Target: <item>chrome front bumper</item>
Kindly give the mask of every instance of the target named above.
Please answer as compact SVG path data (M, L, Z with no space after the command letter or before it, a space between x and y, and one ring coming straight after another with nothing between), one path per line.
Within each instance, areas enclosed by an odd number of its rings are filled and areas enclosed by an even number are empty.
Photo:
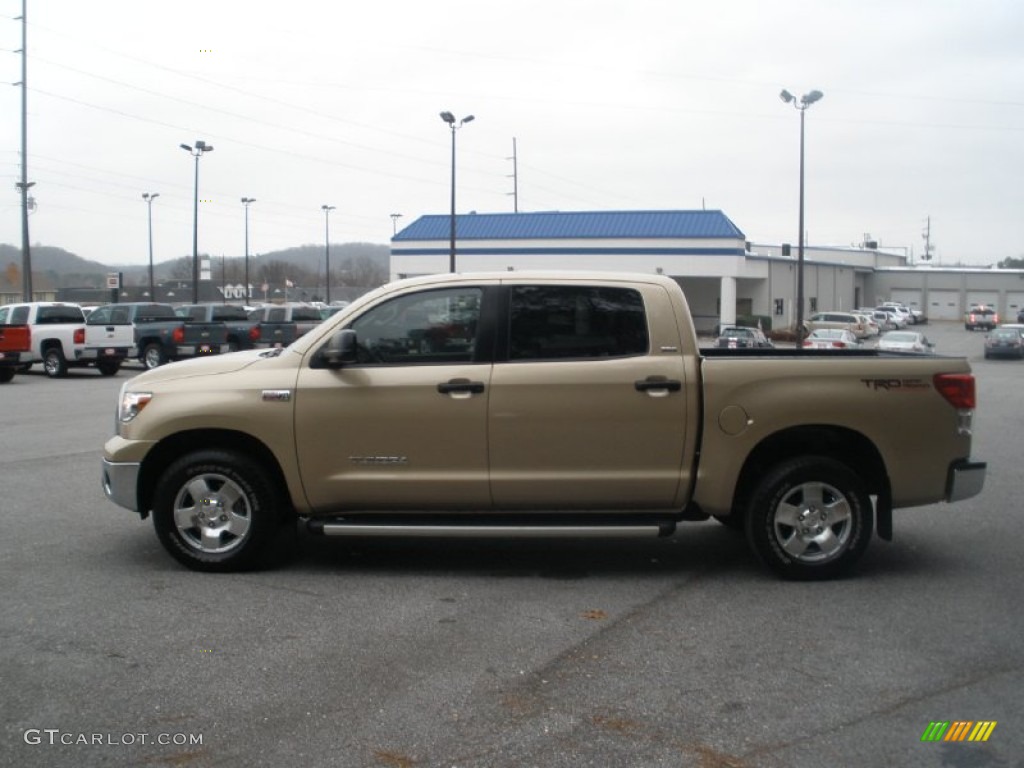
M952 464L948 470L946 500L952 502L963 500L978 495L982 490L987 467L986 462L972 462L965 460L960 460Z
M137 485L141 464L136 462L126 463L115 463L103 458L102 467L102 487L108 499L122 507L139 512Z

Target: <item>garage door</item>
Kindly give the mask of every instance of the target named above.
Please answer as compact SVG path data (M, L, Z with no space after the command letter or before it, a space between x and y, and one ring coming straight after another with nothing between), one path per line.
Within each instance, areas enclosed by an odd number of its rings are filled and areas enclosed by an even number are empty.
M1006 319L1008 322L1021 321L1018 315L1024 308L1024 292L1020 292L1008 291L1006 295L1007 303Z
M956 290L929 290L928 295L926 313L930 320L962 320L962 309L960 303L960 292Z
M978 305L987 305L999 309L998 304L999 295L997 291L967 291L966 295L967 303L967 307Z
M891 292L891 301L905 305L915 310L925 311L922 305L922 291L918 289L893 289Z

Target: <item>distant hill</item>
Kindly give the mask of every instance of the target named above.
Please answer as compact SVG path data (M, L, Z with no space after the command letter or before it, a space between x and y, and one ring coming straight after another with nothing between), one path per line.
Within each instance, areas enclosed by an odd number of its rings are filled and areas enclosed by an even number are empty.
M35 245L31 249L32 270L34 283L42 276L47 284L56 288L68 285L79 285L100 286L104 284L106 273L116 270L101 263L84 259L59 247ZM16 265L19 277L22 263L21 248L6 244L0 244L0 274L4 274L11 264Z
M111 272L123 272L127 283L137 283L148 274L148 265L110 265L85 259L58 247L34 245L31 252L34 281L42 278L55 288L105 285L106 275ZM324 245L303 245L288 249L249 256L250 271L255 275L261 266L276 262L294 267L296 273L309 272L315 274L324 267ZM364 243L344 243L331 245L332 274L367 261L387 275L389 271L390 249L387 245ZM12 264L21 269L21 248L0 243L0 282L4 281L5 270ZM179 270L183 258L179 258L154 264L154 278L160 280L173 278L176 266ZM227 261L236 265L243 259L234 258ZM213 270L217 273L219 260L214 259ZM191 257L183 257L190 264Z

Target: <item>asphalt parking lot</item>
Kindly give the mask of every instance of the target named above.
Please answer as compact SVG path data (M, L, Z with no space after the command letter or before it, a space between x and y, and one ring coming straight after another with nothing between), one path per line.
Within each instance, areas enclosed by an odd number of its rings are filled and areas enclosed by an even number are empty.
M100 448L113 429L116 391L139 367L106 379L91 370L48 381L39 368L0 387L0 466L3 470L0 581L4 590L0 766L325 766L403 768L677 766L709 768L856 766L1019 766L1024 749L1024 596L1019 491L1024 361L982 359L982 335L951 324L925 327L939 354L967 354L979 380L974 457L990 462L984 493L963 503L897 511L893 543L874 540L856 577L812 584L779 581L754 561L743 539L715 522L687 524L671 539L644 541L356 541L301 538L298 558L279 571L206 576L183 569L161 550L150 523L106 501L99 487ZM984 743L921 741L934 721L997 722Z

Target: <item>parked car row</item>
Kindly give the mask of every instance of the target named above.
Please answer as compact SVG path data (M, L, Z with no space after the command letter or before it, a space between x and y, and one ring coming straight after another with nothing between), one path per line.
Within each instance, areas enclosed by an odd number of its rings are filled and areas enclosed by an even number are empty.
M69 302L26 302L0 306L0 328L5 329L4 349L0 349L0 381L10 381L16 370L27 371L33 364L41 363L47 376L54 378L64 377L72 367L94 367L105 377L116 374L125 360L135 359L150 369L171 361L219 354L244 349L285 346L313 328L338 307L321 308L302 304L272 305L254 308L223 304L189 305L176 308L168 304L139 302L110 304L86 308ZM14 327L24 327L19 336L15 341Z

